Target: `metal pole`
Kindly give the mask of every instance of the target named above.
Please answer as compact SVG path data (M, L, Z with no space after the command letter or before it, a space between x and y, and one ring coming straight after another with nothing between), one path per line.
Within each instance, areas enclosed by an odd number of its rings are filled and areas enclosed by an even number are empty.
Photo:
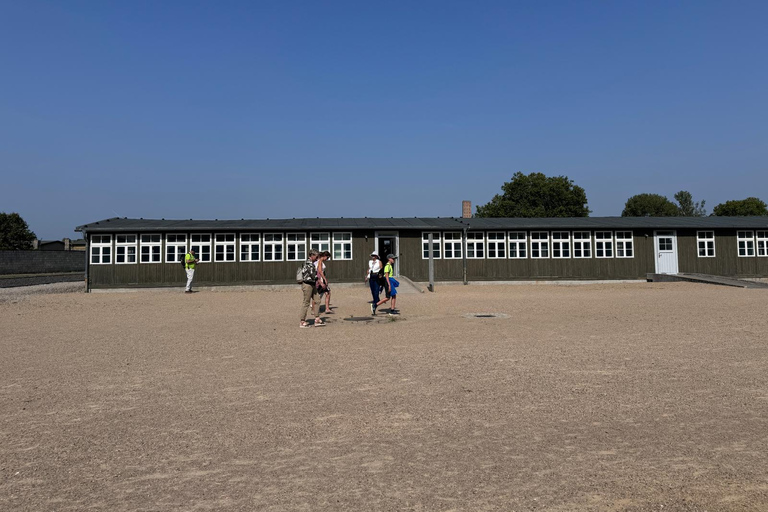
M431 231L428 236L428 240L429 260L429 282L428 289L430 292L434 292L434 263L433 238L433 234Z
M463 284L466 285L468 284L467 275L467 259L466 255L467 245L467 228L465 227L462 234L462 249L463 271Z
M87 233L87 230L84 230L83 233L86 243L85 280L86 293L90 293L91 289L90 288L89 274L90 260L91 257L90 252L91 247L90 246L90 239Z

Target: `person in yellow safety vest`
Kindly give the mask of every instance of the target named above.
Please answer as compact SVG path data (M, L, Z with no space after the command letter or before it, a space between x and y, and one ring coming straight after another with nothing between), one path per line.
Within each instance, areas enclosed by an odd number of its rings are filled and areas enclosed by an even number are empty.
M195 264L199 261L195 256L195 252L192 248L185 256L185 269L187 277L187 282L186 286L185 293L193 293L192 288L192 283L194 278L195 268Z

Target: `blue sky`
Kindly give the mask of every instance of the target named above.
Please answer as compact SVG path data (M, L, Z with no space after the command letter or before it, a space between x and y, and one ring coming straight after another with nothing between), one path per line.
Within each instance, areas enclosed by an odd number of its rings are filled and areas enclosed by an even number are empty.
M462 199L484 205L516 171L567 176L585 189L594 216L620 215L627 197L646 192L669 196L684 188L710 208L723 201L755 196L768 201L768 30L768 2L660 1L549 2L481 1L350 2L318 1L151 1L107 2L0 0L0 211L20 213L40 238L75 237L74 226L110 217L227 219L232 218L441 216L460 215Z

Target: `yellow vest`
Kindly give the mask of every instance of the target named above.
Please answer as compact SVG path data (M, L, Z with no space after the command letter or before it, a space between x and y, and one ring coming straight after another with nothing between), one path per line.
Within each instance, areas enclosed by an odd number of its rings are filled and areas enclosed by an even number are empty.
M187 253L185 256L185 268L190 269L195 269L195 262L194 264L195 257L190 254L192 253Z

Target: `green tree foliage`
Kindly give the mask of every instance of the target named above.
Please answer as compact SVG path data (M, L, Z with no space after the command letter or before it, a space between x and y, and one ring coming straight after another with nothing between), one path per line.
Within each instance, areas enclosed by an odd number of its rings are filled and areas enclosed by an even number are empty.
M694 202L691 192L685 191L680 191L673 196L678 203L679 216L690 216L701 217L706 215L705 203L704 199L700 202Z
M678 206L666 197L656 194L643 193L630 197L627 201L624 209L622 213L622 217L634 217L651 216L655 217L678 216L679 212Z
M587 198L584 189L573 184L566 176L548 177L541 173L532 173L528 175L518 172L513 176L511 181L503 183L501 195L496 194L489 203L477 207L476 213L477 217L587 217L590 212L587 206Z
M30 231L27 224L18 213L12 213L8 214L0 212L0 250L17 250L32 249L33 245L32 242L36 237L34 233Z
M750 197L743 200L732 200L719 204L713 208L713 215L720 216L768 216L768 208L765 202L755 197Z

